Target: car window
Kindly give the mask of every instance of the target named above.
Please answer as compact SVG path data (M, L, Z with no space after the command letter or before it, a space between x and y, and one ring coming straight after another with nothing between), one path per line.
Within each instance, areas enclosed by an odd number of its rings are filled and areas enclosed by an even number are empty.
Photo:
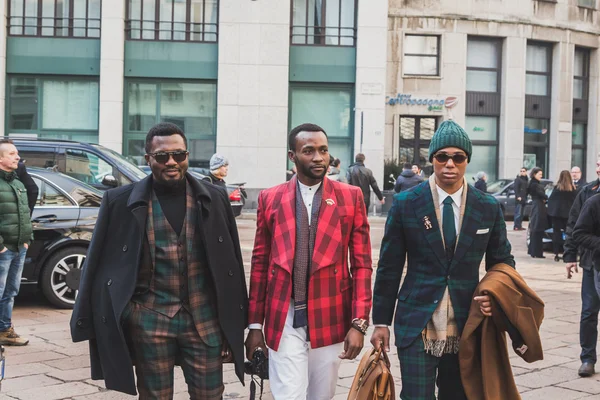
M93 153L82 150L68 149L66 151L65 169L64 173L82 182L89 184L98 184L102 182L105 175L113 175L113 166Z
M35 147L29 146L17 145L17 150L18 148L20 158L24 161L26 166L29 167L52 168L56 164L55 157L55 149L52 147Z
M119 170L125 171L135 179L141 180L145 178L146 174L137 166L127 159L120 154L108 148L97 145L95 145L95 148L112 161L118 166Z
M32 177L32 178L38 187L38 197L36 202L36 206L46 206L55 207L74 206L68 198L46 182L41 180L36 177Z

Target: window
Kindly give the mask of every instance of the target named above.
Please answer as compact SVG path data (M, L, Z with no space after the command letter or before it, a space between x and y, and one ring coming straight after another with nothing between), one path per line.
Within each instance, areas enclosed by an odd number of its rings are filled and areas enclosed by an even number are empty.
M75 206L66 196L44 181L41 180L36 177L32 177L33 180L38 187L38 195L36 203L36 207L44 206L49 207L60 207Z
M9 35L93 38L100 38L101 0L8 0L8 29Z
M548 175L548 150L549 142L548 137L549 123L549 119L531 118L525 118L524 139L524 156L523 165L529 170L534 167L540 167L546 176Z
M580 167L582 171L582 175L585 176L585 163L586 159L585 155L586 149L585 145L587 140L587 124L583 123L573 123L572 142L572 152L571 165Z
M114 175L112 166L107 162L96 155L87 151L71 149L67 149L65 153L65 166L59 165L59 170L64 173L82 182L92 185L97 184L101 184L103 179L107 175Z
M526 94L531 95L546 96L550 96L551 80L551 53L552 49L551 45L545 44L534 44L530 43L527 45L526 66Z
M596 0L578 0L578 6L581 7L596 9Z
M430 176L433 172L433 167L429 160L429 150L430 142L437 128L438 123L437 118L430 117L400 116L399 121L399 146L398 161L400 165L406 162L419 165L426 176Z
M56 150L54 147L41 147L22 145L18 146L19 155L21 159L26 165L28 167L51 168L56 164L55 160L55 156Z
M54 77L50 78L13 76L9 78L8 99L8 132L12 135L24 134L45 138L68 139L90 142L98 142L98 133L99 86L97 78L92 79L71 77L65 78Z
M440 47L440 37L433 35L406 35L404 39L404 66L403 70L405 75L438 76L440 72L439 67L440 55L439 51Z
M127 38L131 40L158 40L181 41L217 42L218 36L218 14L219 0L127 0L126 19L126 26Z
M343 168L349 166L352 160L353 129L352 124L353 86L313 85L295 85L290 88L290 129L307 121L315 121L328 133L329 151L331 155L341 160Z
M473 145L473 154L477 156L472 158L467 167L466 172L468 179L475 176L480 171L484 171L488 176L488 181L490 182L497 179L498 161L498 117L489 116L466 116L465 129L472 141Z
M573 97L572 98L586 100L588 99L589 81L589 65L590 55L589 50L581 48L575 48L574 67Z
M467 91L480 92L499 92L501 47L501 41L493 39L469 38L468 42L467 57Z
M145 164L144 156L145 152L145 138L148 131L155 124L161 122L171 122L179 126L185 133L188 139L189 158L191 167L208 167L208 162L215 150L216 142L216 108L217 95L215 83L206 83L175 81L139 81L135 80L127 83L126 111L124 147L124 155L138 165Z
M292 0L291 44L311 45L355 46L356 42L356 18L357 0Z

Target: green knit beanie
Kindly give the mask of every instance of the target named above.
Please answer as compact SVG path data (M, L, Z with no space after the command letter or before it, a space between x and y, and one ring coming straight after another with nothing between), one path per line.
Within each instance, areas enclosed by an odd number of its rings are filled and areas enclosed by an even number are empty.
M467 155L469 163L471 158L472 148L472 143L465 130L455 122L452 120L447 120L442 122L432 137L429 148L429 161L432 162L434 154L441 149L449 147L455 147L464 150Z

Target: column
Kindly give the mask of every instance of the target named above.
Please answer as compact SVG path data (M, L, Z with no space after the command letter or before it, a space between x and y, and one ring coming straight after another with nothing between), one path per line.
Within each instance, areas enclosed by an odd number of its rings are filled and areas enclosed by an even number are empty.
M102 0L101 32L100 89L99 114L99 143L121 153L123 145L123 114L124 70L125 19L125 9L127 0Z
M384 180L383 172L384 166L385 119L385 99L387 47L388 0L382 0L358 1L356 80L355 95L354 154L361 152L366 156L366 166L372 170L380 188L383 188Z
M0 136L8 135L9 132L5 132L5 128L6 102L5 96L6 92L6 83L7 79L6 72L6 59L7 37L7 0L0 0L0 77Z
M525 91L526 69L526 39L519 37L507 37L504 42L502 56L502 82L499 145L499 177L515 178L523 164L524 142Z
M256 200L254 189L269 187L285 182L288 120L290 0L268 0L254 1L222 0L220 4L219 23L218 93L217 140L217 151L229 158L230 164L228 182L246 181L251 202Z

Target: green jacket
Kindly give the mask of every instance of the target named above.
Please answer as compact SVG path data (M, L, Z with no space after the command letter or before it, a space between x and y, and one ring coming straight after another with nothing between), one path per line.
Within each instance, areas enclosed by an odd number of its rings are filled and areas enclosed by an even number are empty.
M5 247L12 251L18 251L19 247L26 243L29 245L33 239L33 234L26 190L22 182L17 179L16 172L7 172L0 169L0 252Z

